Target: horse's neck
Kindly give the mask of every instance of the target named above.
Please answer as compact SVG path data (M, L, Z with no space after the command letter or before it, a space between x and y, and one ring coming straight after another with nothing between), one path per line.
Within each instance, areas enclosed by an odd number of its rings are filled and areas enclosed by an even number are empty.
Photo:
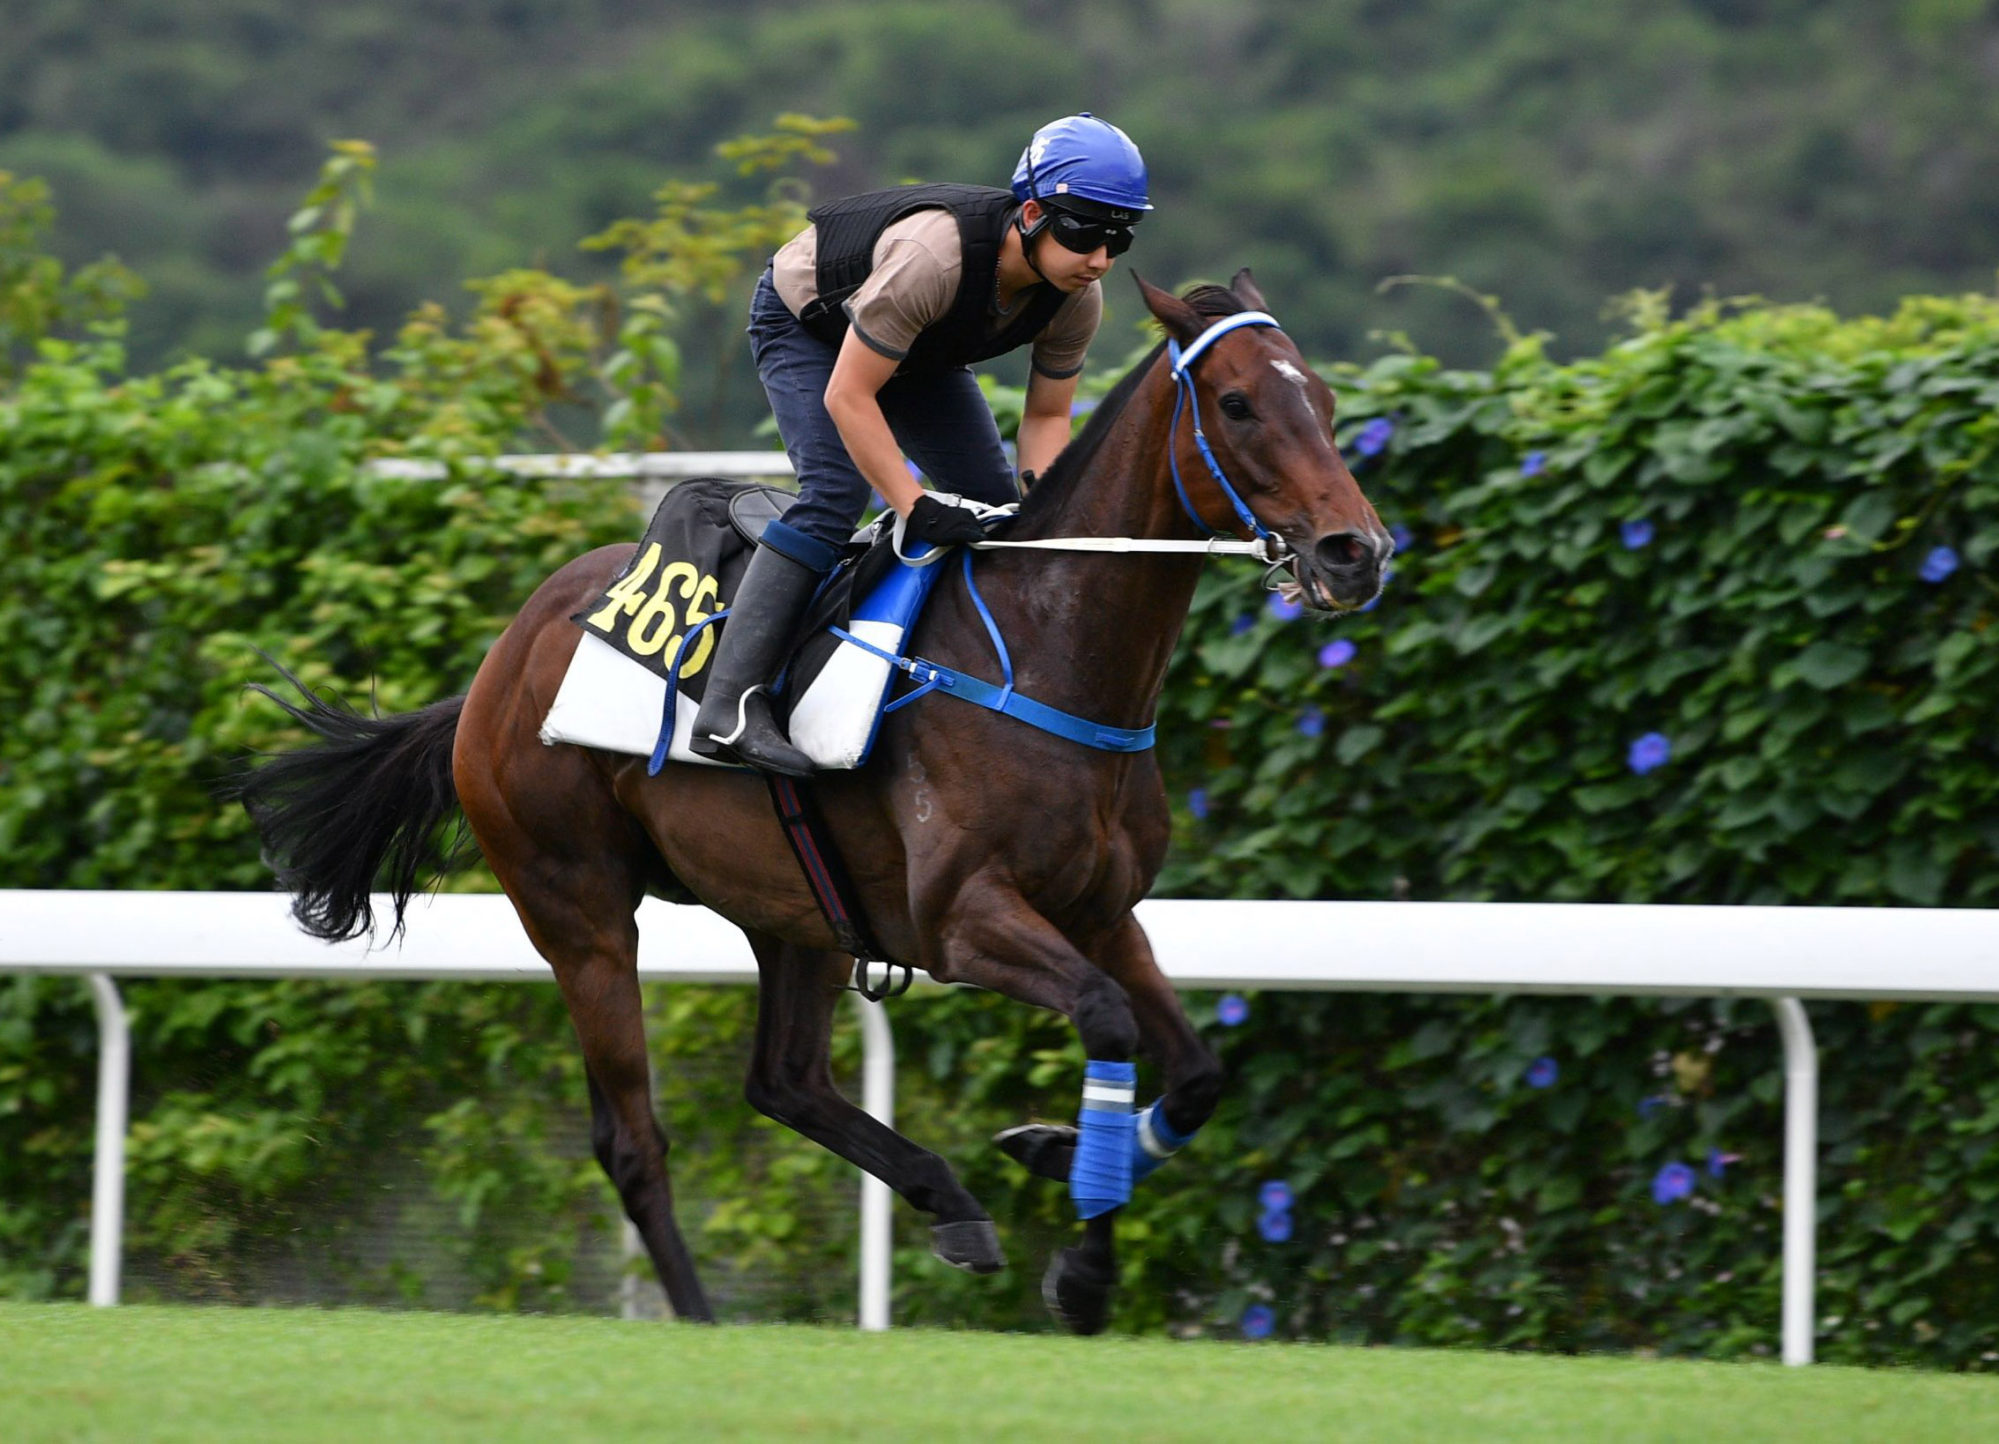
M1138 726L1150 721L1201 570L1201 556L1028 552L1014 554L1012 611L1033 621L1014 649L1020 690L1028 696L1111 725ZM1176 499L1168 471L1173 394L1162 363L1131 398L1084 473L1075 477L1054 506L1036 516L1020 537L1091 536L1191 539L1196 535Z

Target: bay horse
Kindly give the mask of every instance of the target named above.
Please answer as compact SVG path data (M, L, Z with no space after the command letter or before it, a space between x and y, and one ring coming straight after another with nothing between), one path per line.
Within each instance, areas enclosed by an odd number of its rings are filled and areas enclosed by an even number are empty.
M562 568L539 588L486 656L467 693L405 714L366 717L307 693L301 706L271 696L322 740L267 762L237 786L306 932L340 940L374 928L369 889L386 872L400 931L407 902L438 857L439 827L458 809L559 985L586 1058L594 1151L638 1230L676 1315L705 1322L713 1316L674 1217L665 1138L652 1110L636 961L638 904L648 892L700 901L743 929L758 961L760 996L747 1096L753 1106L871 1173L932 1219L935 1251L954 1266L990 1273L1005 1263L993 1220L942 1159L875 1120L836 1091L828 1062L833 1011L849 972L755 772L674 763L649 778L646 760L537 738L582 632L568 619L600 596L633 554L626 544L597 549ZM1092 1059L1127 1070L1141 1050L1161 1071L1157 1134L1184 1142L1213 1114L1223 1072L1185 1015L1132 912L1163 865L1170 815L1155 753L1100 751L935 693L887 717L867 765L810 783L876 939L892 959L1068 1016ZM1178 297L1134 278L1167 338L1121 381L1026 499L1006 538L1275 536L1303 602L1321 613L1359 607L1377 594L1392 543L1333 442L1333 394L1271 317L1246 268L1226 287L1201 285ZM978 588L1011 646L1020 694L1115 728L1150 724L1202 564L1192 546L1178 553L986 552L978 558ZM1086 1216L1079 1245L1059 1250L1044 1278L1044 1299L1073 1331L1098 1332L1108 1319L1117 1206ZM914 632L910 653L980 676L994 670L992 644L961 568L948 566ZM1067 1180L1078 1152L1076 1129L1030 1126L1004 1134L1009 1152L1038 1173Z

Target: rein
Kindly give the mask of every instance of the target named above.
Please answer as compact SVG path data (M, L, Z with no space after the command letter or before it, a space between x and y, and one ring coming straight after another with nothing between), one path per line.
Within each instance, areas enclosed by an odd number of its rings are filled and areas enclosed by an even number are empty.
M1265 562L1279 562L1286 559L1288 551L1284 542L1273 534L1266 533L1262 538L1252 541L1214 535L1205 541L1118 537L1068 537L1013 541L988 541L968 544L970 550L1027 549L1112 553L1198 553L1212 555L1250 556Z

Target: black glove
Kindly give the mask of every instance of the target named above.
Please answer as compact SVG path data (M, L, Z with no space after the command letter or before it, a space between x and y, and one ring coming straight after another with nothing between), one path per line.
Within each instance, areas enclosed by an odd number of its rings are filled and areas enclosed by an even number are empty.
M1023 494L1029 491L1037 484L1039 479L1035 471L1029 470L1020 473L1019 478L1020 489Z
M926 493L915 502L908 515L904 531L905 537L934 546L947 546L979 542L985 539L984 529L976 515L968 509L943 502Z

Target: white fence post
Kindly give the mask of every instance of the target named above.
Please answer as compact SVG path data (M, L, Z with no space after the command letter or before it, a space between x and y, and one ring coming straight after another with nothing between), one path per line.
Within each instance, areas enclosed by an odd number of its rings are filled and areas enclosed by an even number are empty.
M892 1193L887 1184L865 1171L861 1175L860 1268L858 1324L865 1331L886 1331L890 1326L890 1295L892 1240L891 1221ZM894 1041L884 1006L855 994L863 1035L863 1110L886 1127L894 1127Z
M130 1044L128 1020L115 982L103 973L91 973L88 978L98 1019L100 1047L96 1109L96 1140L93 1167L93 1203L90 1227L89 1303L94 1306L113 1306L119 1302L124 1194L124 1159L129 1103Z
M1797 998L1772 998L1782 1040L1785 1066L1785 1118L1781 1359L1786 1366L1810 1365L1814 1356L1816 1176L1818 1068L1815 1041L1805 1009Z

